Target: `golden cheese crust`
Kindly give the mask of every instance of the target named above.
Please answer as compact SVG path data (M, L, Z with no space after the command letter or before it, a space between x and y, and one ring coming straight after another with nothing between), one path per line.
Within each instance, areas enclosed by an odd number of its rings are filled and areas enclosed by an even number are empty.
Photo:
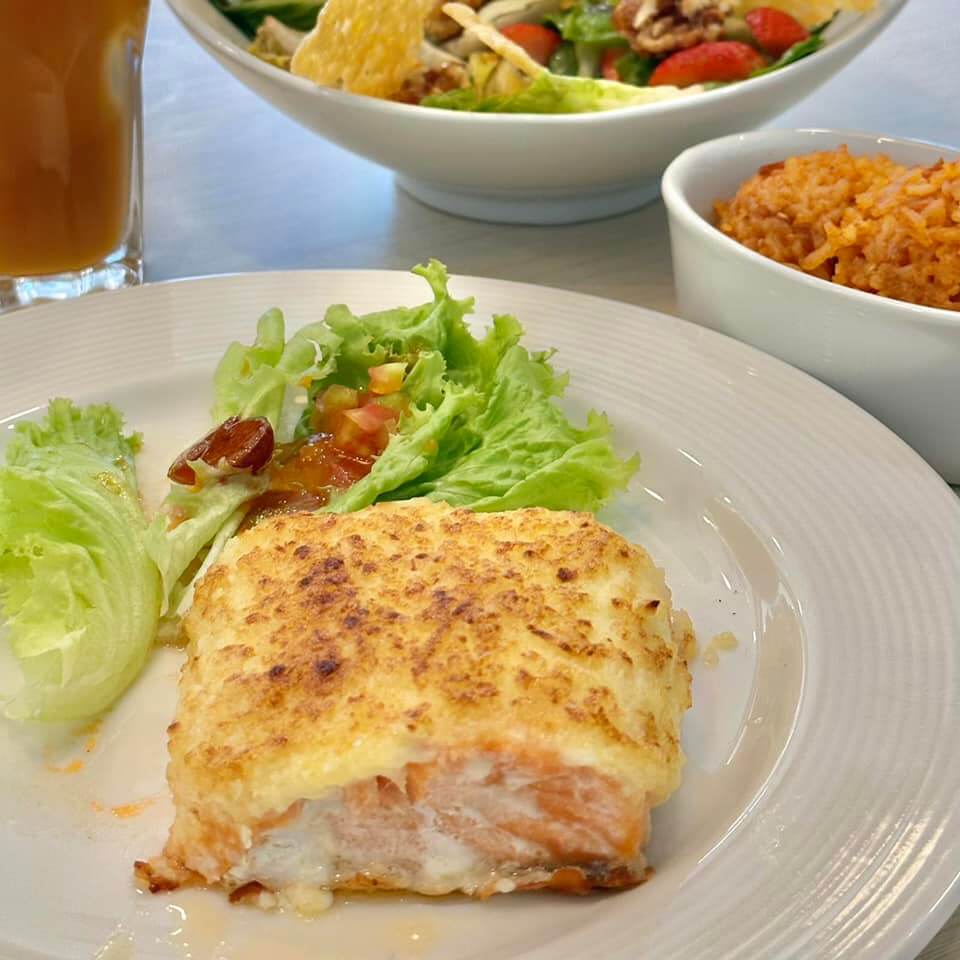
M683 760L679 741L681 717L691 702L686 656L690 621L673 611L662 573L644 552L586 514L532 509L487 515L418 500L381 504L351 515L301 514L268 519L233 540L199 586L184 627L189 642L176 721L171 727L169 777L178 812L168 851L178 857L202 835L207 848L217 848L211 834L223 828L220 864L199 871L212 877L236 856L240 824L260 829L300 801L457 750L537 752L597 771L639 805L660 803L678 786Z

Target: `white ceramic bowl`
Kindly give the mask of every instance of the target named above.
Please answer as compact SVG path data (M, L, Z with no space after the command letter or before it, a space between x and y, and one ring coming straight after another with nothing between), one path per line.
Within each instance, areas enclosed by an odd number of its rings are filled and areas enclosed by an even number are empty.
M656 195L663 170L680 151L697 142L760 125L801 100L841 68L880 32L907 0L879 0L871 13L841 17L830 28L827 45L816 54L780 72L686 99L590 115L556 116L464 114L382 101L322 88L262 62L245 52L246 38L206 0L166 0L194 38L239 80L299 123L354 152L396 171L399 184L423 202L454 213L479 219L527 223L561 223L607 216L639 206Z
M839 286L779 264L730 239L713 226L713 202L731 197L742 183L762 165L794 155L847 145L854 154L884 153L900 163L926 165L941 157L954 158L960 153L956 148L848 131L808 130L769 130L721 138L687 150L670 165L663 178L663 195L668 210L678 304L681 315L751 344L810 373L845 394L888 425L919 452L949 482L960 484L960 313L910 304Z

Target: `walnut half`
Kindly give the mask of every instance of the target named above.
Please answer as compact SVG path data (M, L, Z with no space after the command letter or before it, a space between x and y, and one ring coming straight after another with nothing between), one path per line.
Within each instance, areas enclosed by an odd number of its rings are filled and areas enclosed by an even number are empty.
M662 55L718 39L721 33L724 21L731 9L730 0L620 0L613 14L615 28L626 36L632 48L639 53Z

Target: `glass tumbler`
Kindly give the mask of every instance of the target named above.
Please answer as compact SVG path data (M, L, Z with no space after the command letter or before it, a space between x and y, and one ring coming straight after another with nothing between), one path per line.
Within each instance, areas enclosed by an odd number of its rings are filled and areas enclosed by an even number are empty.
M95 291L137 284L142 281L142 131L141 64L149 0L0 0L0 311Z

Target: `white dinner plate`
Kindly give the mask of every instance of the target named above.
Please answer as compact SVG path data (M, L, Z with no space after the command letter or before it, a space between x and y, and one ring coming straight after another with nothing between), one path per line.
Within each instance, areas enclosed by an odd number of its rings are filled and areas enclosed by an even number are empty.
M960 503L915 453L862 411L803 373L713 332L631 306L555 290L482 279L454 278L456 295L476 294L478 323L501 311L519 315L533 347L557 347L556 364L573 371L568 405L580 417L592 406L609 411L621 452L641 451L643 464L630 490L603 517L663 563L677 603L691 611L704 647L715 633L732 630L739 644L716 664L694 663L694 704L683 729L688 761L683 787L653 815L652 880L633 891L576 899L540 894L497 897L485 903L410 897L349 898L313 922L227 904L220 894L193 890L158 896L135 892L131 862L159 852L172 813L164 782L165 740L181 653L164 648L99 730L24 729L0 723L0 955L6 960L121 958L180 960L560 960L658 958L909 958L917 953L960 900L960 796L958 640L960 629ZM394 272L333 271L232 276L151 286L0 317L0 425L39 413L50 396L114 401L146 438L140 471L148 499L156 501L171 457L206 430L213 365L231 338L250 338L260 311L282 305L291 328L318 318L329 303L345 301L361 311L426 300L425 283Z

